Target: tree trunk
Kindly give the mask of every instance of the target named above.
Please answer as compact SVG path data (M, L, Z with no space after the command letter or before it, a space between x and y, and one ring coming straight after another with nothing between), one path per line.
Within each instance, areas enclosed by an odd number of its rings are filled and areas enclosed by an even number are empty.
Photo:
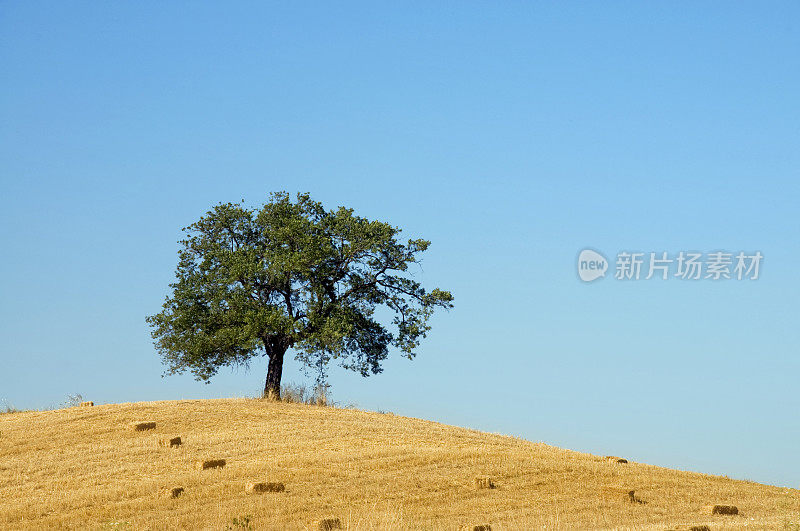
M264 396L274 399L279 400L281 396L281 387L282 371L284 356L287 349L274 344L267 346L267 353L269 357L268 369L267 374L264 391Z

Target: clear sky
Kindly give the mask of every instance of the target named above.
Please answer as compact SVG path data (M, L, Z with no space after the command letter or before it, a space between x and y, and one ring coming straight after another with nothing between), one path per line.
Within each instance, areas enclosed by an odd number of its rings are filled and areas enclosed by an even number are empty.
M794 487L800 486L800 359L798 266L800 262L800 5L795 2L307 2L126 2L0 2L0 403L22 408L56 407L76 392L97 403L254 395L263 388L266 364L261 358L248 371L224 371L208 386L187 376L165 377L143 317L158 311L173 277L181 230L221 200L261 204L272 190L307 191L331 208L342 204L432 241L419 276L425 285L453 291L456 309L437 316L416 361L391 358L382 375L365 379L340 369L331 371L334 400L522 437L586 452ZM618 251L760 251L765 257L757 281L614 280L613 272L591 284L578 280L577 253L590 246L613 261ZM304 382L296 361L285 366L284 381Z

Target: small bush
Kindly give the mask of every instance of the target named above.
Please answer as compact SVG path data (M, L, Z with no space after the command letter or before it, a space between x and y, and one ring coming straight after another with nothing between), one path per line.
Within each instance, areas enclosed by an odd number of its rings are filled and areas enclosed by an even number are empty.
M318 385L310 389L306 385L290 383L282 385L280 402L322 406L329 407L334 407L335 403L329 399L329 386L325 384ZM274 397L262 393L261 398L267 400L274 400Z
M63 404L65 408L78 407L84 402L82 394L75 394L73 395L68 395L67 398Z
M226 527L226 531L236 530L241 529L249 530L253 530L254 528L251 523L251 515L235 517L232 520L231 524Z
M477 489L495 489L496 486L492 479L488 476L479 476L475 478L475 485Z
M281 394L281 401L289 403L306 403L307 395L307 389L305 385L293 384L282 385Z
M14 407L4 400L4 403L2 407L0 407L0 414L6 414L17 413L23 411Z

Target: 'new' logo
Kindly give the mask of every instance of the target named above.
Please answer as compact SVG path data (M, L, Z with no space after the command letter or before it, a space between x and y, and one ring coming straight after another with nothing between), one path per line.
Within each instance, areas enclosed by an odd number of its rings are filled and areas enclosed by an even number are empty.
M604 256L593 250L589 249L585 249L580 252L578 259L578 274L581 280L585 282L589 282L605 276L608 266L608 262Z

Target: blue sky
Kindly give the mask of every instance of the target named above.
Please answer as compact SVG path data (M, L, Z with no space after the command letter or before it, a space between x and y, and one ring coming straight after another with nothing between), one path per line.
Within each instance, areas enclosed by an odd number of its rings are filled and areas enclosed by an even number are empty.
M76 392L97 403L254 395L264 386L265 359L245 371L224 371L208 386L183 376L165 378L143 317L159 310L175 268L179 232L219 201L263 202L272 190L307 191L331 208L343 204L433 242L418 276L428 286L449 289L456 296L455 309L437 316L416 361L390 358L382 375L365 379L337 368L331 375L335 400L513 435L587 452L793 487L800 483L800 426L798 294L800 171L800 8L796 2L570 3L566 2L116 3L4 2L0 4L0 246L0 400L20 408L55 407ZM758 281L617 281L610 277L588 284L576 277L576 256L588 246L613 259L618 251L759 251L765 256ZM285 366L284 381L304 381L296 361Z

